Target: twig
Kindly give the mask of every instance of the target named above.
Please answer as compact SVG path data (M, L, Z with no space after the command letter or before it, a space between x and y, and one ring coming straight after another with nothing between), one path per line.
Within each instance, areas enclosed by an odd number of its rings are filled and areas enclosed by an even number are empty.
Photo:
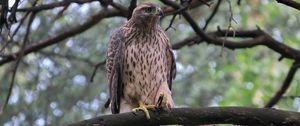
M17 22L16 15L17 8L20 0L15 0L15 2L13 6L12 7L10 16L8 18L9 22L12 23L13 23Z
M10 84L8 92L3 108L1 108L1 112L0 113L3 112L3 111L6 107L10 98L14 84L15 77L19 64L24 55L24 50L28 40L28 37L30 33L30 28L32 23L35 16L35 13L32 13L29 19L29 21L26 29L26 33L24 37L22 47L20 53L19 53L15 64L12 73L13 71L12 76L12 78Z
M224 41L223 40L221 51L220 56L222 56L224 48L224 42L226 41L228 32L231 28L234 32L235 30L233 26L232 27L232 22L233 20L236 24L237 23L233 17L233 13L232 6L230 0L227 0L229 7L230 15L229 20L229 24L226 31Z
M213 18L216 14L222 1L223 0L218 0L218 1L213 11L209 17L206 21L206 23L204 27L203 28L204 32L205 31L208 25Z
M90 78L90 82L93 82L94 77L96 74L98 67L99 67L105 64L105 60L101 62L100 62L97 64L96 64L92 74Z
M171 28L175 30L176 30L172 25L177 15L178 14L173 14L172 19L171 19L169 24L167 28L164 30L167 31Z
M26 12L26 13L21 19L19 24L15 30L12 34L11 36L10 34L10 36L13 41L13 38L19 30L23 23L31 12L29 11L30 12ZM36 0L32 3L32 7L35 7L36 3L37 5L37 0ZM17 10L13 10L11 11L15 11ZM17 9L16 7L15 9Z
M278 59L278 61L282 61L284 58L285 57L281 55Z
M272 107L279 102L279 101L282 97L283 95L289 87L290 86L295 74L297 70L300 66L300 63L298 61L294 61L294 62L289 71L286 78L285 79L281 87L280 88L275 94L269 101L265 106L266 108L270 108Z
M68 5L64 6L63 9L60 10L52 20L53 21L54 21L60 18L61 16L62 18L63 13L67 10L70 5L69 3Z
M173 15L171 20L170 21L169 25L168 26L165 30L166 31L171 28L175 30L177 30L171 25L173 24L175 19L178 14L187 9L187 6L181 9L176 10Z
M137 0L131 0L130 5L128 8L128 12L129 10L127 18L129 20L131 17L134 9L136 8L137 4Z
M13 38L16 34L22 25L24 21L28 16L30 13L31 12L27 12L22 18L23 19L21 19L19 24L15 30L12 34L12 35L9 36L12 38L13 40Z
M4 52L5 49L9 44L11 42L7 41L6 41L4 45L1 47L0 52L0 57L3 57L5 55ZM10 36L9 39L12 39Z
M204 31L203 31L199 28L197 24L191 16L191 15L186 12L187 11L183 11L181 12L185 19L186 19L193 29L199 36L208 41L214 41L214 39L204 33ZM172 1L168 0L159 0L165 4L169 5L176 9L182 9L183 7Z

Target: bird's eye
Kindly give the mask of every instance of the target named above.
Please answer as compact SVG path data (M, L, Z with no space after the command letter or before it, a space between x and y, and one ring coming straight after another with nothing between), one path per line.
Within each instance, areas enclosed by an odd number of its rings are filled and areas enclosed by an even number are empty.
M145 12L150 13L152 12L153 8L149 7L145 9Z

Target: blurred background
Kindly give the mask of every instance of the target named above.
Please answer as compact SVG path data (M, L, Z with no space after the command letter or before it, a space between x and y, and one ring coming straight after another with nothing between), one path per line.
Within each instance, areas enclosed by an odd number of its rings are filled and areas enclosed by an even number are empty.
M104 19L86 31L63 41L33 53L28 54L21 60L17 71L11 96L7 106L0 116L0 125L9 126L17 126L21 125L28 126L58 125L76 122L105 114L110 114L110 110L103 107L108 97L104 65L100 65L92 82L90 80L96 65L105 60L105 55L110 34L114 29L119 27L128 20L123 17L113 17ZM278 62L279 54L263 46L259 46L252 48L232 50L218 46L201 43L175 50L177 69L177 76L173 84L173 96L177 107L233 106L263 107L279 88L285 78L292 63L288 58ZM237 0L229 1L223 0L217 13L208 26L206 31L216 31L218 26L225 29L230 25L236 30L255 30L258 26L277 40L296 49L300 49L300 18L299 11L278 3L274 0L255 0L243 1L237 6ZM73 3L66 7L59 7L42 11L37 13L30 28L30 34L28 38L28 43L49 38L68 29L83 23L103 8L98 1L81 4ZM288 91L275 107L282 109L300 112L300 74L297 73ZM173 44L195 34L183 17L177 16L173 24L174 29L170 29L166 32ZM6 63L0 67L0 106L3 106L8 93L12 74L13 63ZM215 7L217 0L212 0L209 6L203 5L188 11L202 28ZM25 34L28 20L24 20L18 32L9 40L13 41L4 49L3 53L10 53L18 51ZM1 33L0 42L1 48L5 46L9 34L17 28L20 22L11 25L10 30L3 28ZM18 8L31 7L35 0L20 0ZM60 0L38 0L36 6L60 2ZM162 18L162 28L167 28L173 15ZM115 2L128 7L131 1L115 0ZM26 12L18 12L16 16L18 21L23 18ZM163 7L167 6L157 1L152 1ZM15 1L9 0L10 8ZM235 21L229 20L231 13ZM231 12L229 4L233 7ZM143 0L137 2L142 3Z

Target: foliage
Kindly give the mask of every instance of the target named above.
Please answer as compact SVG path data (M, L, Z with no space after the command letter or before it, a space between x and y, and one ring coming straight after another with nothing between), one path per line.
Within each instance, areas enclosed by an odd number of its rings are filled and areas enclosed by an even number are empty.
M126 18L115 17L104 20L83 33L69 38L59 43L25 56L21 62L16 75L15 84L8 105L0 117L0 124L5 126L14 125L56 125L69 123L109 113L108 109L103 108L107 98L107 83L103 65L98 69L93 82L89 81L96 64L104 60L108 40L111 32L125 22ZM237 50L231 50L218 46L201 43L192 46L188 46L176 51L177 77L173 85L173 95L177 106L199 107L204 106L240 106L263 107L281 85L292 63L288 58L278 62L280 55L271 50L261 46L253 48ZM277 39L294 48L299 50L300 32L300 20L299 11L271 1L263 0L254 0L250 1L242 1L241 5L237 5L235 1L231 1L233 16L237 23L231 22L234 29L254 29L258 26ZM29 38L29 42L45 39L72 27L79 25L103 8L97 1L80 5L73 3L64 11L62 15L58 16L63 7L51 9L37 13L33 21ZM300 74L297 73L290 88L284 97L275 107L288 110L300 111L300 98L289 98L289 96L300 96ZM176 30L169 29L167 33L173 44L195 34L185 20L177 15L173 25ZM223 1L218 12L209 25L207 31L216 31L218 26L226 29L229 24L230 13L228 2ZM4 105L11 79L13 62L0 66L0 106ZM200 26L204 26L208 17L214 8L216 1L211 7L203 6L189 11ZM4 51L4 54L14 52L19 49L26 31L27 19ZM11 25L11 30L4 28L0 38L1 47L3 47L8 34L17 29L18 23ZM167 16L162 21L162 27L167 28L173 16ZM22 1L18 8L30 7L32 1ZM57 2L59 0L45 1L38 1L37 6ZM17 13L17 20L21 19L26 13ZM128 1L121 0L120 3L125 6L129 5Z

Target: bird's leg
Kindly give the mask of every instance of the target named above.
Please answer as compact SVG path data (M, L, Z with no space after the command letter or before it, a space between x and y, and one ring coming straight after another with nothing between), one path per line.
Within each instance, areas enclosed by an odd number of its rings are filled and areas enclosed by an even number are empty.
M139 107L137 108L132 109L132 111L136 112L140 110L142 110L145 114L147 119L150 119L150 115L148 109L155 109L156 107L156 105L146 105L141 101L139 101Z

